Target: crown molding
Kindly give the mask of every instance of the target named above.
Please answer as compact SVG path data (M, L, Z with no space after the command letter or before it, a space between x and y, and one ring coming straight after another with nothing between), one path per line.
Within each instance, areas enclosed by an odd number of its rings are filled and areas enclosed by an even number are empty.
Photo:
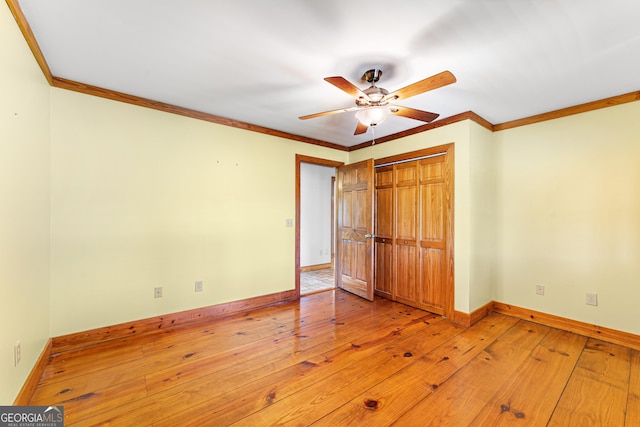
M541 122L560 118L595 110L623 104L640 100L640 91L636 91L628 93L590 102L548 112L499 124L493 126L494 131L500 131Z
M19 4L18 0L6 0L7 4L17 23L25 39L37 62L49 84L52 85L52 76L51 71L37 42Z

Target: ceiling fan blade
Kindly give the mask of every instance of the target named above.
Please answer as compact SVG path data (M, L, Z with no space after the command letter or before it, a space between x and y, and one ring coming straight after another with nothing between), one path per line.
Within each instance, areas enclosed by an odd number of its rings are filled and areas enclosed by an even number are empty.
M356 86L351 83L347 80L339 76L333 77L328 77L324 79L326 81L330 83L355 98L361 98L370 99L367 95Z
M407 107L397 106L393 106L390 110L392 114L426 122L428 123L436 119L440 115L435 113L419 110Z
M413 96L456 82L455 76L450 71L444 71L440 73L417 82L400 89L385 96L385 100L402 99L406 99Z
M368 128L369 127L365 125L358 121L357 124L356 131L355 129L354 135L359 135L367 132Z
M360 107L351 107L349 108L339 109L312 114L303 116L300 116L299 119L304 120L329 115L348 112L353 111L360 109Z

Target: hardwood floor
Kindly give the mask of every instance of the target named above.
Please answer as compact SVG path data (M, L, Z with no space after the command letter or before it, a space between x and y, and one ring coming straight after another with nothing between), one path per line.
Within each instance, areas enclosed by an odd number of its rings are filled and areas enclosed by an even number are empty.
M65 405L65 426L119 425L124 426L246 426L281 425L353 426L467 426L471 425L640 426L640 352L495 313L467 329L432 314L380 298L371 303L339 290L309 295L294 303L249 312L198 326L121 340L53 356L30 403L34 405Z

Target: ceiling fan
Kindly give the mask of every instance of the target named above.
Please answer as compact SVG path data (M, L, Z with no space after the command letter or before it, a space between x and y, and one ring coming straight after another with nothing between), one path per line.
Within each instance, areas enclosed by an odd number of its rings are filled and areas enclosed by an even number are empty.
M361 79L371 84L369 88L362 90L344 78L339 76L325 78L324 80L332 84L355 98L355 107L327 111L299 117L302 120L340 113L355 111L358 122L354 135L365 133L369 127L373 127L383 122L389 114L393 114L429 123L437 118L438 114L401 106L395 104L396 101L401 100L456 82L455 76L449 71L442 72L390 93L386 89L376 86L382 74L380 69L372 69L365 72Z

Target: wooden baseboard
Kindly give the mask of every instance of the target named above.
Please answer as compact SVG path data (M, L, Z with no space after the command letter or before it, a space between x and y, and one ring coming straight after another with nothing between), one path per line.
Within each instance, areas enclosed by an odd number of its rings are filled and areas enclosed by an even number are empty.
M589 337L635 349L640 351L640 336L630 333L620 331L596 325L586 323L553 315L494 301L492 304L492 311L504 314L526 320Z
M476 323L490 313L495 312L526 320L589 337L635 349L640 351L640 336L630 333L578 321L503 303L495 301L492 301L469 314L457 311L454 314L454 322L467 327Z
M476 323L488 315L492 311L493 307L493 302L490 302L475 310L471 313L465 313L458 311L454 311L454 319L451 319L456 323L467 327Z
M24 406L28 405L34 393L39 381L42 376L51 356L52 343L52 339L48 339L39 357L13 403L14 406Z
M163 331L173 328L204 322L249 310L297 300L298 296L295 290L281 292L190 310L114 325L52 338L50 354L56 354L117 339Z
M475 324L476 323L481 320L493 311L493 301L492 301L488 303L479 308L472 312L470 316L471 320L471 325Z
M454 311L454 317L450 320L457 324L467 327L471 326L470 319L470 315L471 314L458 311Z
M326 264L322 264L306 266L300 268L300 272L304 272L313 271L331 268L333 267L333 263L324 263Z

